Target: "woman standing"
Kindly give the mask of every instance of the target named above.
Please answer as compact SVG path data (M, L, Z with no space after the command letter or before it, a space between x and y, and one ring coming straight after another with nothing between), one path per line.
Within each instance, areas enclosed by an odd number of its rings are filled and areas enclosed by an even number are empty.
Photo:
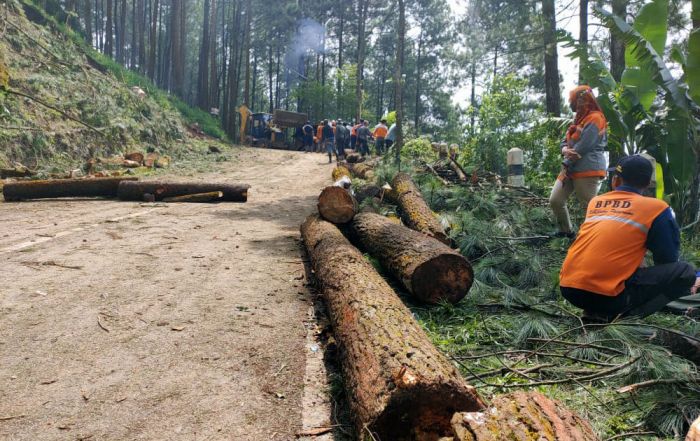
M566 203L570 195L575 192L577 197L583 206L587 207L589 202L598 192L601 181L605 178L607 169L607 159L605 153L607 145L607 121L589 86L581 85L570 92L569 103L575 114L574 124L569 127L565 139L562 143L562 170L553 186L550 198L550 206L554 213L559 229L556 236L571 237L575 236Z

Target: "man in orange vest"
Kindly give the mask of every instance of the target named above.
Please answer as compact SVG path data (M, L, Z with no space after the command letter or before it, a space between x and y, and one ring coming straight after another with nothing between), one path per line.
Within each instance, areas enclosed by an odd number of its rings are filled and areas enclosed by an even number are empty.
M385 139L388 133L387 121L386 119L382 119L379 124L375 127L373 134L376 141L375 143L375 147L378 156L383 154L385 150Z
M584 315L608 321L618 316L646 316L658 311L670 302L681 297L696 293L700 288L700 274L690 264L679 261L680 247L680 233L673 212L666 203L658 199L641 196L645 189L650 185L653 170L651 162L639 155L623 157L618 164L612 184L614 190L592 199L588 205L586 218L575 241L570 248L560 272L560 287L563 297L576 306L584 310ZM654 266L642 267L647 249L652 251Z

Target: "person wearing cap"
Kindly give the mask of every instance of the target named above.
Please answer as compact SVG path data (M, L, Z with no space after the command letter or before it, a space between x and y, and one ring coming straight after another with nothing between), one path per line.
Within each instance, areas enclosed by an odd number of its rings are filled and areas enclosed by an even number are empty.
M332 163L332 156L335 152L337 160L338 154L335 148L335 139L334 128L328 120L324 120L324 124L322 128L322 132L323 146L324 146L329 158L329 163Z
M313 128L310 121L307 121L305 125L302 128L303 136L303 140L305 153L311 152L313 148Z
M621 158L612 181L613 191L593 198L588 205L586 216L576 239L570 248L560 271L560 289L563 297L572 304L584 310L585 315L607 320L620 316L646 316L658 311L674 300L697 292L700 288L700 273L687 263L679 261L680 249L680 232L673 212L666 202L642 195L651 182L653 167L649 160L639 155ZM653 254L654 266L643 267L644 259L647 249Z
M567 131L565 139L562 143L562 169L552 189L549 201L557 222L558 228L557 236L574 237L573 229L567 207L567 200L573 192L584 207L598 193L602 179L606 178L607 162L605 152L607 145L607 121L589 86L583 85L572 90L569 97L570 108L576 113L574 122Z
M368 143L371 136L371 132L368 126L369 124L367 120L363 120L361 126L360 124L356 131L357 137L356 145L359 152L363 157L370 154Z

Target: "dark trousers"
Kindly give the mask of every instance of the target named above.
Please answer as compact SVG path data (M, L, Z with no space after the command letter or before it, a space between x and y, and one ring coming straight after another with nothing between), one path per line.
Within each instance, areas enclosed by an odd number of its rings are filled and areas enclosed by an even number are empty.
M386 151L389 151L391 148L394 142L394 141L389 139L385 139L385 147Z
M350 138L350 148L356 151L357 139L356 135L351 135Z
M378 137L377 139L376 137L375 147L377 154L377 155L381 155L384 153L385 149L385 139L380 137Z
M357 148L357 149L362 156L368 155L370 152L369 153L368 140L366 139L362 139L358 138L356 142Z
M695 269L690 264L683 262L677 262L638 269L625 283L625 289L617 296L605 296L574 288L560 287L562 296L572 304L588 312L605 316L611 319L617 316L637 316L644 317L659 311L669 303L683 296L687 296L696 279Z

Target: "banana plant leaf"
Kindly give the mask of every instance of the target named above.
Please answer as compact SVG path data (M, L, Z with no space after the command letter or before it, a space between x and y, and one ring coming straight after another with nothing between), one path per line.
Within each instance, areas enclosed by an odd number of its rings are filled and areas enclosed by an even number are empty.
M664 53L668 29L668 0L655 0L642 7L635 20L633 27L659 55ZM650 109L657 94L657 87L650 72L644 69L633 52L635 47L627 47L625 53L625 60L626 68L623 74L621 82L634 93L646 110Z
M700 104L700 29L695 29L690 35L688 43L688 52L685 58L685 62L683 66L684 70L686 83L688 84L690 95L695 102ZM694 0L694 7L696 2L700 3L700 0Z

